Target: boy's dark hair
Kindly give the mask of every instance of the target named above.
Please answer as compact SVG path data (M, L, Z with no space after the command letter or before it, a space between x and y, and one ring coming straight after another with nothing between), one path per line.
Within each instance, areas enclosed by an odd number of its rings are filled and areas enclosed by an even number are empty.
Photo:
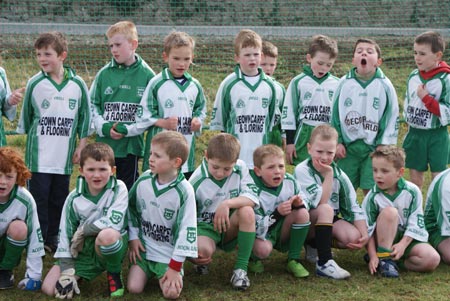
M315 35L309 47L308 52L312 58L316 55L317 52L323 52L329 54L330 58L332 59L336 58L338 54L338 50L337 41L327 36L323 35Z
M265 144L267 145L258 146L260 147L256 148L253 154L253 162L255 167L261 168L261 167L264 163L264 159L269 156L272 155L284 158L284 153L282 149L278 146L273 144Z
M96 161L107 161L111 167L115 167L115 161L114 152L112 148L108 145L104 143L99 142L95 142L87 145L82 149L80 156L80 167L83 167L85 162L88 158L92 158Z
M327 141L331 140L338 141L338 134L335 128L328 124L323 124L314 128L312 132L309 140L309 144L313 144L317 138L318 139Z
M48 32L40 34L36 41L35 40L34 47L35 49L39 49L46 48L50 46L55 50L59 57L63 52L68 52L68 44L66 39L64 35L60 32L52 31L53 32Z
M255 32L253 30L247 29L242 29L236 36L234 40L234 45L235 55L239 56L241 49L249 47L257 48L262 49L262 40L260 36Z
M182 161L181 165L183 165L187 159L189 154L189 146L186 139L181 133L174 131L163 131L154 136L151 141L151 145L158 145L162 147L169 157L171 159L180 158Z
M366 43L370 44L374 46L378 56L378 58L381 58L382 56L381 49L377 42L376 42L373 40L365 38L360 38L355 42L353 50L353 54L354 54L357 48L358 44L362 43Z
M262 44L262 53L266 56L274 58L277 58L278 56L278 48L273 44L272 43L267 41L263 41Z
M374 152L369 156L372 158L385 158L388 162L392 162L394 166L397 170L404 167L405 165L405 154L403 149L394 145L381 145L383 146L378 146Z
M416 37L414 41L415 44L426 44L431 46L431 49L433 53L444 52L445 50L445 43L443 37L437 32L432 31L428 31L416 36Z
M188 47L191 48L192 52L194 52L195 45L195 41L191 36L184 32L174 31L171 32L171 33L164 38L164 51L168 56L172 48Z
M224 133L220 133L211 138L208 144L207 151L207 155L208 159L216 159L222 162L236 162L239 156L240 150L240 144L237 138L230 134Z
M27 167L21 155L11 147L0 147L0 172L5 173L10 173L16 170L17 174L16 184L20 186L25 186L27 180L31 178L31 173Z

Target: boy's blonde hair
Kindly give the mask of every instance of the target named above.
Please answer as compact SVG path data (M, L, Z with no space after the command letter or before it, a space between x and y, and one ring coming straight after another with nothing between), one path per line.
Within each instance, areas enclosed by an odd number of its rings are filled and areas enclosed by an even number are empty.
M121 21L114 24L109 27L106 33L106 35L108 39L112 38L115 34L120 34L124 35L127 39L129 41L135 40L138 41L138 36L137 29L134 23L130 21Z
M272 155L275 156L279 157L284 158L284 153L282 149L278 146L273 144L266 144L256 148L253 154L253 162L255 167L260 168L264 163L265 158Z
M376 42L373 40L365 38L360 38L355 42L353 50L353 56L357 48L358 44L362 43L366 43L370 44L374 46L378 56L378 58L381 58L382 52L381 54L381 49L377 42Z
M415 37L414 43L419 44L423 44L430 45L433 53L444 52L445 50L445 43L443 37L437 32L431 31L427 31Z
M316 140L317 139L328 141L333 140L337 142L338 140L338 134L335 128L328 124L323 124L314 128L312 132L309 140L309 144L313 144Z
M262 44L262 53L266 56L274 58L277 58L278 56L278 48L273 44L272 43L267 41L263 41Z
M382 146L378 146L376 150L369 156L372 158L384 158L389 162L393 163L394 167L398 170L404 167L405 165L405 154L403 149L394 145L384 145Z
M104 161L108 162L111 167L115 167L115 158L113 149L108 145L104 143L99 142L95 142L87 145L83 148L80 154L80 167L83 167L87 159L90 158L94 159L96 161Z
M241 49L249 47L257 48L262 49L262 40L260 36L255 32L249 29L242 29L236 36L234 40L234 45L235 55L239 56Z
M173 48L188 47L190 47L193 53L195 46L195 41L191 36L184 32L174 31L171 32L171 33L164 38L164 52L168 55Z
M323 35L314 35L312 41L309 46L308 53L313 58L316 54L318 51L323 52L329 54L330 58L332 59L336 58L338 54L338 50L337 41L327 36Z
M226 133L221 133L216 135L211 138L208 144L207 151L207 155L208 159L216 159L222 162L228 162L226 163L236 162L239 156L240 150L240 144L237 138L230 134Z
M164 131L157 134L152 138L151 143L153 145L158 145L162 147L169 157L171 159L179 158L183 161L180 166L184 164L188 157L189 153L189 146L185 138L181 133L174 131Z
M64 35L60 32L54 31L50 31L52 32L48 32L40 34L34 44L34 48L38 50L41 49L49 47L49 46L53 48L59 57L63 52L68 52L68 44L66 39Z
M11 147L2 147L0 150L0 172L5 173L10 173L14 171L17 172L16 184L20 186L25 186L27 180L31 178L31 173L27 167L19 152L18 152Z

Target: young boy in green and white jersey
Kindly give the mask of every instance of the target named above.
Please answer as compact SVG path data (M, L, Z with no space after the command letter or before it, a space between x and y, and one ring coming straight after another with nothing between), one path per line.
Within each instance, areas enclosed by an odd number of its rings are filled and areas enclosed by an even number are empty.
M131 266L129 271L127 287L130 293L138 294L143 292L148 279L157 278L164 298L175 299L180 296L183 285L183 263L187 257L197 258L197 222L195 196L194 190L181 171L181 167L187 159L189 154L189 146L187 141L181 133L174 131L164 131L154 136L151 143L151 152L149 160L150 169L143 173L135 183L129 195L129 222L130 246L129 255Z
M245 290L251 285L247 275L248 263L255 238L255 215L253 209L259 203L258 198L253 191L253 181L244 162L238 159L240 151L240 142L233 136L226 133L220 133L210 139L205 155L201 164L195 171L189 181L194 187L197 206L198 240L198 259L191 259L196 265L197 272L201 274L207 274L207 268L217 247L227 251L233 251L237 245L238 250L231 282L234 289Z
M4 69L0 66L0 147L6 145L6 138L3 125L3 120L2 116L5 116L8 120L13 121L16 115L17 104L22 100L25 88L18 89L14 91L11 91L9 83L7 79L6 73Z
M450 266L450 218L449 214L450 210L450 194L449 189L450 185L449 180L450 169L447 169L439 174L431 183L428 190L426 203L425 206L425 225L429 235L429 242L439 253L444 263Z
M121 21L109 27L106 34L113 59L98 72L91 86L90 93L93 110L93 123L97 134L96 141L106 143L114 149L117 172L117 178L125 182L129 191L139 175L138 168L138 159L143 156L143 134L128 133L126 126L132 126L136 123L137 117L143 113L140 103L145 88L150 80L156 74L136 52L138 45L138 34L135 24L129 21Z
M306 259L311 262L316 263L316 275L337 279L345 279L350 277L350 273L339 267L333 259L333 255L331 251L332 246L339 248L360 249L365 246L368 240L367 228L365 218L361 208L357 202L356 193L350 181L346 175L334 162L338 135L335 129L327 124L317 126L312 132L307 146L310 157L295 167L294 175L300 185L301 189L310 208L310 220L313 225L310 229L306 245Z
M249 271L257 273L265 271L261 260L269 256L274 248L282 252L288 252L288 257L286 270L295 277L299 278L308 277L309 273L300 262L300 253L308 233L310 224L307 206L302 199L297 181L285 171L285 155L281 148L271 144L258 147L253 154L254 168L250 173L256 186L255 190L259 198L259 207L255 208L256 230L256 238L253 249L252 259L249 264Z
M237 137L241 144L241 150L239 158L245 162L250 169L253 169L253 152L258 146L269 143L270 135L275 119L276 109L276 92L275 85L271 79L264 73L260 67L262 48L262 40L260 36L252 30L244 29L239 32L235 38L234 43L235 59L238 64L235 68L233 73L227 76L221 83L217 92L213 109L210 126L210 130L218 130L229 133Z
M181 133L185 137L189 144L190 148L189 156L182 168L184 174L187 180L195 169L195 152L196 136L200 135L204 119L206 116L206 99L201 84L187 72L193 60L194 54L195 42L193 38L184 32L174 32L165 37L164 42L163 60L169 65L165 69L149 82L142 98L141 105L143 109L143 114L138 119L138 132L142 131L150 127L146 136L143 169L144 171L148 169L148 160L151 150L150 148L152 137L162 130L175 130Z
M69 182L73 169L73 165L79 162L80 152L86 143L91 121L90 117L89 98L87 87L82 78L76 75L74 70L63 65L67 55L68 48L66 38L59 32L42 33L35 42L34 46L41 71L35 75L28 81L17 132L27 134L26 149L26 164L32 173L32 177L28 183L29 189L37 204L39 220L46 250L53 252L56 248L61 211L65 200L69 192ZM77 135L80 140L76 149Z
M13 269L19 265L22 255L24 249L26 249L26 269L25 278L19 282L18 287L24 290L35 291L41 289L41 280L43 265L42 256L45 255L43 242L38 220L36 205L32 196L24 187L31 174L19 153L9 147L2 147L0 150L0 289L5 289L12 288L14 284L14 280Z
M332 68L338 54L337 42L329 37L322 35L315 35L309 47L306 59L309 65L304 66L303 72L292 79L287 90L283 107L281 124L286 133L287 144L286 149L287 164L297 165L309 157L307 146L312 131L317 125L331 123L331 111L333 96L338 84L338 79L329 72Z
M333 104L331 125L338 131L338 143L336 155L338 165L349 177L355 189L360 187L365 195L374 184L371 163L370 154L378 145L396 145L398 133L399 107L396 92L392 84L379 67L382 62L380 46L374 41L369 39L358 39L355 43L352 62L355 67L342 77L336 90Z
M109 292L111 297L121 297L124 293L121 272L123 260L126 254L128 244L127 223L128 194L125 184L114 177L115 168L114 153L111 147L103 143L96 142L88 145L82 150L80 160L80 175L77 180L76 187L70 194L65 203L59 231L59 239L58 248L54 256L58 260L45 277L41 290L47 295L62 299L70 299L76 294L81 294L77 282L81 278L90 281L106 270Z
M286 146L286 139L285 135L281 129L281 113L283 105L286 90L284 86L279 82L274 79L273 75L277 66L278 54L278 48L273 44L267 41L262 41L262 53L260 66L265 74L271 78L275 84L277 104L276 105L276 112L275 116L274 127L270 133L271 137L268 142L279 146L284 150Z
M407 88L403 113L408 126L408 130L403 143L406 155L406 167L410 169L410 180L422 189L424 172L430 168L432 178L436 177L438 173L446 169L449 155L449 140L447 126L450 122L450 67L442 60L446 42L438 32L425 32L416 37L414 43L414 57L417 67L410 75L407 82Z
M393 145L379 146L371 155L373 168L373 176L376 184L365 197L362 205L368 225L368 230L370 238L367 246L368 254L365 258L368 262L369 270L371 274L377 273L383 277L389 277L394 278L399 277L396 261L409 270L419 272L431 272L439 265L440 259L439 255L427 241L429 236L425 226L422 204L422 194L419 188L411 182L406 181L403 177L405 157L403 150Z

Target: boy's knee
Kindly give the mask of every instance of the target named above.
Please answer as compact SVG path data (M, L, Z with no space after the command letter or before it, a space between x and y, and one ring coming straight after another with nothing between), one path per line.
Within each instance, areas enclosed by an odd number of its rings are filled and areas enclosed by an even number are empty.
M108 228L101 230L98 234L96 238L96 245L105 246L111 245L121 238L121 236L119 232L118 231L111 228Z
M51 285L44 281L41 288L42 293L49 296L53 296L55 295L54 290L55 292L55 287Z
M135 282L137 281L128 281L127 284L127 289L130 294L139 294L143 292L144 287L143 287L138 283Z
M253 208L249 206L245 206L240 208L239 207L238 214L239 218L239 222L242 223L254 224L255 222L255 216Z
M304 224L309 222L310 218L308 211L304 208L296 210L293 211L293 212L295 216L294 218L294 222L296 223L300 223Z
M15 220L10 223L8 227L7 234L10 237L15 240L23 240L27 238L28 229L24 221L20 220Z
M272 248L267 245L269 244L265 244L263 243L261 244L255 245L254 249L253 250L253 254L257 257L261 259L267 258L271 254Z
M394 207L387 207L383 209L382 209L377 219L377 223L383 222L385 223L394 222L398 222L398 212L396 208Z

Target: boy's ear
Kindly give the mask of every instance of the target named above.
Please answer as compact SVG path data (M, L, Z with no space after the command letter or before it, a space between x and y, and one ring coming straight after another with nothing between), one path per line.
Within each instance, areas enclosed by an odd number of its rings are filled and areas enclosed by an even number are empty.
M208 156L206 148L204 151L204 156L207 160L208 158Z
M307 150L310 155L310 151L311 145L308 141L307 146Z
M131 39L131 43L133 50L136 50L138 46L138 40L133 39L132 41Z
M84 176L83 175L83 169L80 165L79 170L80 175Z
M399 169L399 176L402 177L404 176L404 173L405 169L406 168L402 167Z
M308 63L311 63L311 59L312 59L311 55L309 53L306 55L306 59Z
M173 158L175 166L179 169L180 167L181 169L182 163L182 159L178 157L177 156L174 160Z
M376 66L379 67L382 63L383 62L382 58L379 58L378 57Z
M66 61L65 60L67 57L67 51L63 51L59 56L62 60L62 61Z
M261 176L261 172L260 168L259 168L255 166L254 165L254 170L255 174L259 177Z
M438 51L436 54L437 59L440 61L441 61L443 56L443 52L442 51Z
M113 176L116 172L116 166L114 166L111 168L111 172Z
M167 64L168 60L168 54L165 52L163 52L162 55L164 62L166 62Z

